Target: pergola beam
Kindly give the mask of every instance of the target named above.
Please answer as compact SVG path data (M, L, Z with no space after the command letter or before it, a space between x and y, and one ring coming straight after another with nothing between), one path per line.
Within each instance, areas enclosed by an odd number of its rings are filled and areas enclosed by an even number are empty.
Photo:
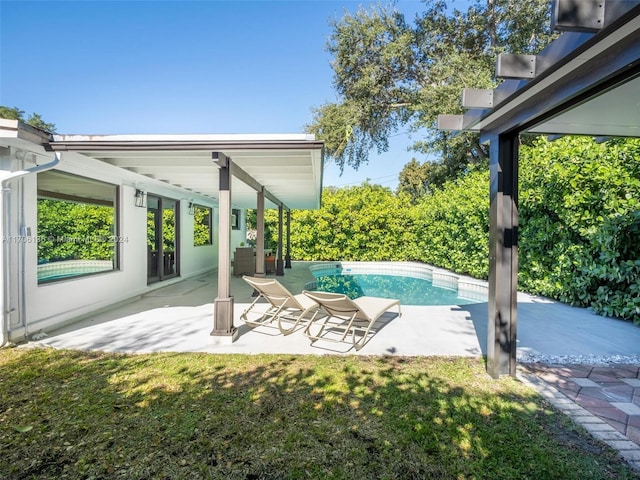
M525 129L593 96L595 91L605 91L615 85L615 79L621 76L627 79L638 66L640 27L640 16L636 16L612 32L603 31L597 35L582 34L576 33L563 35L560 40L567 35L571 41L563 42L564 52L554 45L548 46L549 54L544 56L549 60L556 59L556 63L548 68L544 73L519 88L491 111L484 111L473 126L489 133L481 139L485 141L491 137L493 132L500 131L504 132L516 128ZM583 42L575 48L576 42L580 38Z
M246 184L257 192L262 191L265 198L277 205L282 205L282 201L272 194L254 178L232 161L230 161L231 170L232 176ZM214 162L219 156L224 154L220 152L213 152Z

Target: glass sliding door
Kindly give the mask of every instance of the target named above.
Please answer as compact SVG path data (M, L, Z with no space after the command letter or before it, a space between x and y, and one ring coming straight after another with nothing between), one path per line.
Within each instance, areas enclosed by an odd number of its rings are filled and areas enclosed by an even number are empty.
M153 195L147 195L147 240L148 262L148 284L177 276L179 272L178 260L179 256L178 233L178 201Z
M148 283L152 283L160 280L158 260L161 247L161 226L159 205L160 198L149 195L147 197L147 241L148 263Z
M161 280L164 279L174 277L178 275L177 260L177 243L178 233L177 229L178 225L177 219L178 215L178 209L177 211L178 201L162 198L161 197L162 221L162 265Z

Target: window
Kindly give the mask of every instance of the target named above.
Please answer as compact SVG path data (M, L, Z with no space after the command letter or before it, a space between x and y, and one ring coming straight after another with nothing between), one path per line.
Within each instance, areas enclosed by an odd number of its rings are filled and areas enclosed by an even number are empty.
M127 239L118 235L117 226L117 186L88 178L52 170L37 174L37 229L38 283L47 283L59 280L118 269L118 243Z
M194 205L194 246L211 245L213 236L212 217L212 208L198 205Z
M236 230L240 229L240 224L241 210L239 209L232 209L231 220L231 229Z

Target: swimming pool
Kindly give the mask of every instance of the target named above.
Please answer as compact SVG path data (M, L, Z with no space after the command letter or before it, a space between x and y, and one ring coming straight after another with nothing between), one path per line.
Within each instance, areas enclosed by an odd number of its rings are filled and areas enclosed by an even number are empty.
M482 302L486 302L487 290L482 283L463 278L451 273L428 266L411 262L339 262L334 264L313 266L309 268L317 280L305 288L345 294L353 299L363 295L378 297L399 299L402 305L463 305Z

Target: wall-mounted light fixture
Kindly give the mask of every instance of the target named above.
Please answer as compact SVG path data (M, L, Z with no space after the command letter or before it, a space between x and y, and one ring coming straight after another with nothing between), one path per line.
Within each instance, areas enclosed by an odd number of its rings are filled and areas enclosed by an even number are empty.
M188 205L188 212L190 215L194 215L195 213L196 208L196 204L194 202L190 201Z
M144 190L136 189L135 196L135 206L145 208L147 207L147 194Z

